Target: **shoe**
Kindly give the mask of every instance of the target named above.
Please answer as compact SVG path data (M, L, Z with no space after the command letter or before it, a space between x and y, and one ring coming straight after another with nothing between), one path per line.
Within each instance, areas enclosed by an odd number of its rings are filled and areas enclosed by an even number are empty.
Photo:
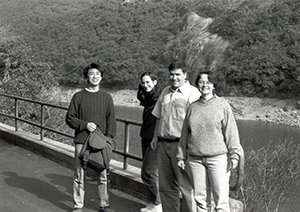
M83 209L81 208L74 208L72 212L83 212Z
M149 209L154 207L155 205L152 203L150 203L146 205L146 207L140 209L140 212L145 212L149 210Z
M162 212L162 208L161 204L157 205L156 205L152 203L148 204L145 208L140 209L141 212Z
M99 212L116 212L108 206L106 207L100 207Z

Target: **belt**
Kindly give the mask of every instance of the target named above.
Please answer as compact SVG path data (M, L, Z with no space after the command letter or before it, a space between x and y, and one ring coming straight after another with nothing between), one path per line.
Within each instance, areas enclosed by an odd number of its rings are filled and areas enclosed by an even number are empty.
M180 139L179 138L173 139L171 139L159 137L158 138L159 141L170 142L179 142Z

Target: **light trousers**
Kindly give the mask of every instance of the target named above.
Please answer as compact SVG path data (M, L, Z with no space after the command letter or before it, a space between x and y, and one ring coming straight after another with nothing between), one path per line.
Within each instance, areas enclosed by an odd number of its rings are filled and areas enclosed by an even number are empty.
M80 152L83 146L83 144L76 144L75 147L75 166L74 173L73 190L73 194L74 208L83 208L84 204L85 189L84 187L85 175L85 171L82 167L80 158L79 157ZM108 185L107 181L107 173L106 168L104 171L97 173L97 183L99 199L99 205L100 207L104 207L109 206L109 197L107 185Z
M194 193L191 182L189 178L189 170L187 169L183 170L178 167L177 162L176 156L178 147L178 142L158 141L158 160L159 182L159 188L161 199L162 207L164 212L180 212L180 193L181 191L183 202L182 206L183 212L196 212L196 203L194 199Z
M227 154L217 156L209 157L197 157L189 156L188 161L191 171L191 179L193 186L195 194L195 198L197 206L197 212L205 212L210 211L211 203L211 194L213 195L213 199L215 203L214 211L221 212L230 212L229 203L229 182L230 174L228 162L228 158Z

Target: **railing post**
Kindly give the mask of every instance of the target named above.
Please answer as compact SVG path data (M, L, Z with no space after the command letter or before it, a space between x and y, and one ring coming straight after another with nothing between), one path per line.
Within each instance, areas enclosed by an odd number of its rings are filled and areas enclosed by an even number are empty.
M45 105L41 104L41 127L40 131L41 129L40 134L40 140L42 141L44 138L44 128L43 128L45 123L45 119L44 121L45 117L45 112L44 114L45 110Z
M19 109L18 100L19 99L15 98L15 131L18 131L18 120L17 117L18 119Z
M15 107L14 110L14 114L5 114L0 111L0 115L3 115L12 119L15 119L15 131L18 131L18 126L19 122L23 123L23 122L31 125L40 128L40 140L44 140L46 131L54 132L58 134L72 138L74 138L74 136L46 126L45 114L45 110L49 107L60 108L58 109L68 110L68 108L43 102L33 100L21 97L14 96L0 93L0 96L8 97L14 100ZM127 171L128 167L129 159L133 159L138 161L142 161L142 158L140 156L130 153L129 148L130 150L130 125L141 126L141 123L133 120L120 118L117 118L117 120L125 124L124 143L124 148L123 146L124 151L117 149L114 150L115 153L123 156L123 169ZM41 119L39 124L35 122L27 120L23 117L19 117L20 109L20 101L29 102L41 105Z
M124 143L124 154L123 169L126 170L127 170L128 164L128 157L126 156L129 152L129 142L130 130L130 126L127 121L126 123L125 121L125 128Z

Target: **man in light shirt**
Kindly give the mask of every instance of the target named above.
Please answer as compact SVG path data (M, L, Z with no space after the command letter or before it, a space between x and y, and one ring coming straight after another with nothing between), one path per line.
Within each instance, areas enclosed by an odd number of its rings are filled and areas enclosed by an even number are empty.
M190 84L187 80L187 73L184 65L174 61L169 67L169 71L170 85L164 88L154 108L152 113L157 119L155 132L150 146L158 151L158 159L157 157L159 174L159 189L161 197L162 207L164 212L180 212L180 191L183 199L183 208L184 212L196 212L196 204L191 183L189 177L189 172L188 167L184 170L179 169L177 165L177 161L176 157L179 138L180 138L184 119L188 108L191 103L199 99L200 93L198 89Z

